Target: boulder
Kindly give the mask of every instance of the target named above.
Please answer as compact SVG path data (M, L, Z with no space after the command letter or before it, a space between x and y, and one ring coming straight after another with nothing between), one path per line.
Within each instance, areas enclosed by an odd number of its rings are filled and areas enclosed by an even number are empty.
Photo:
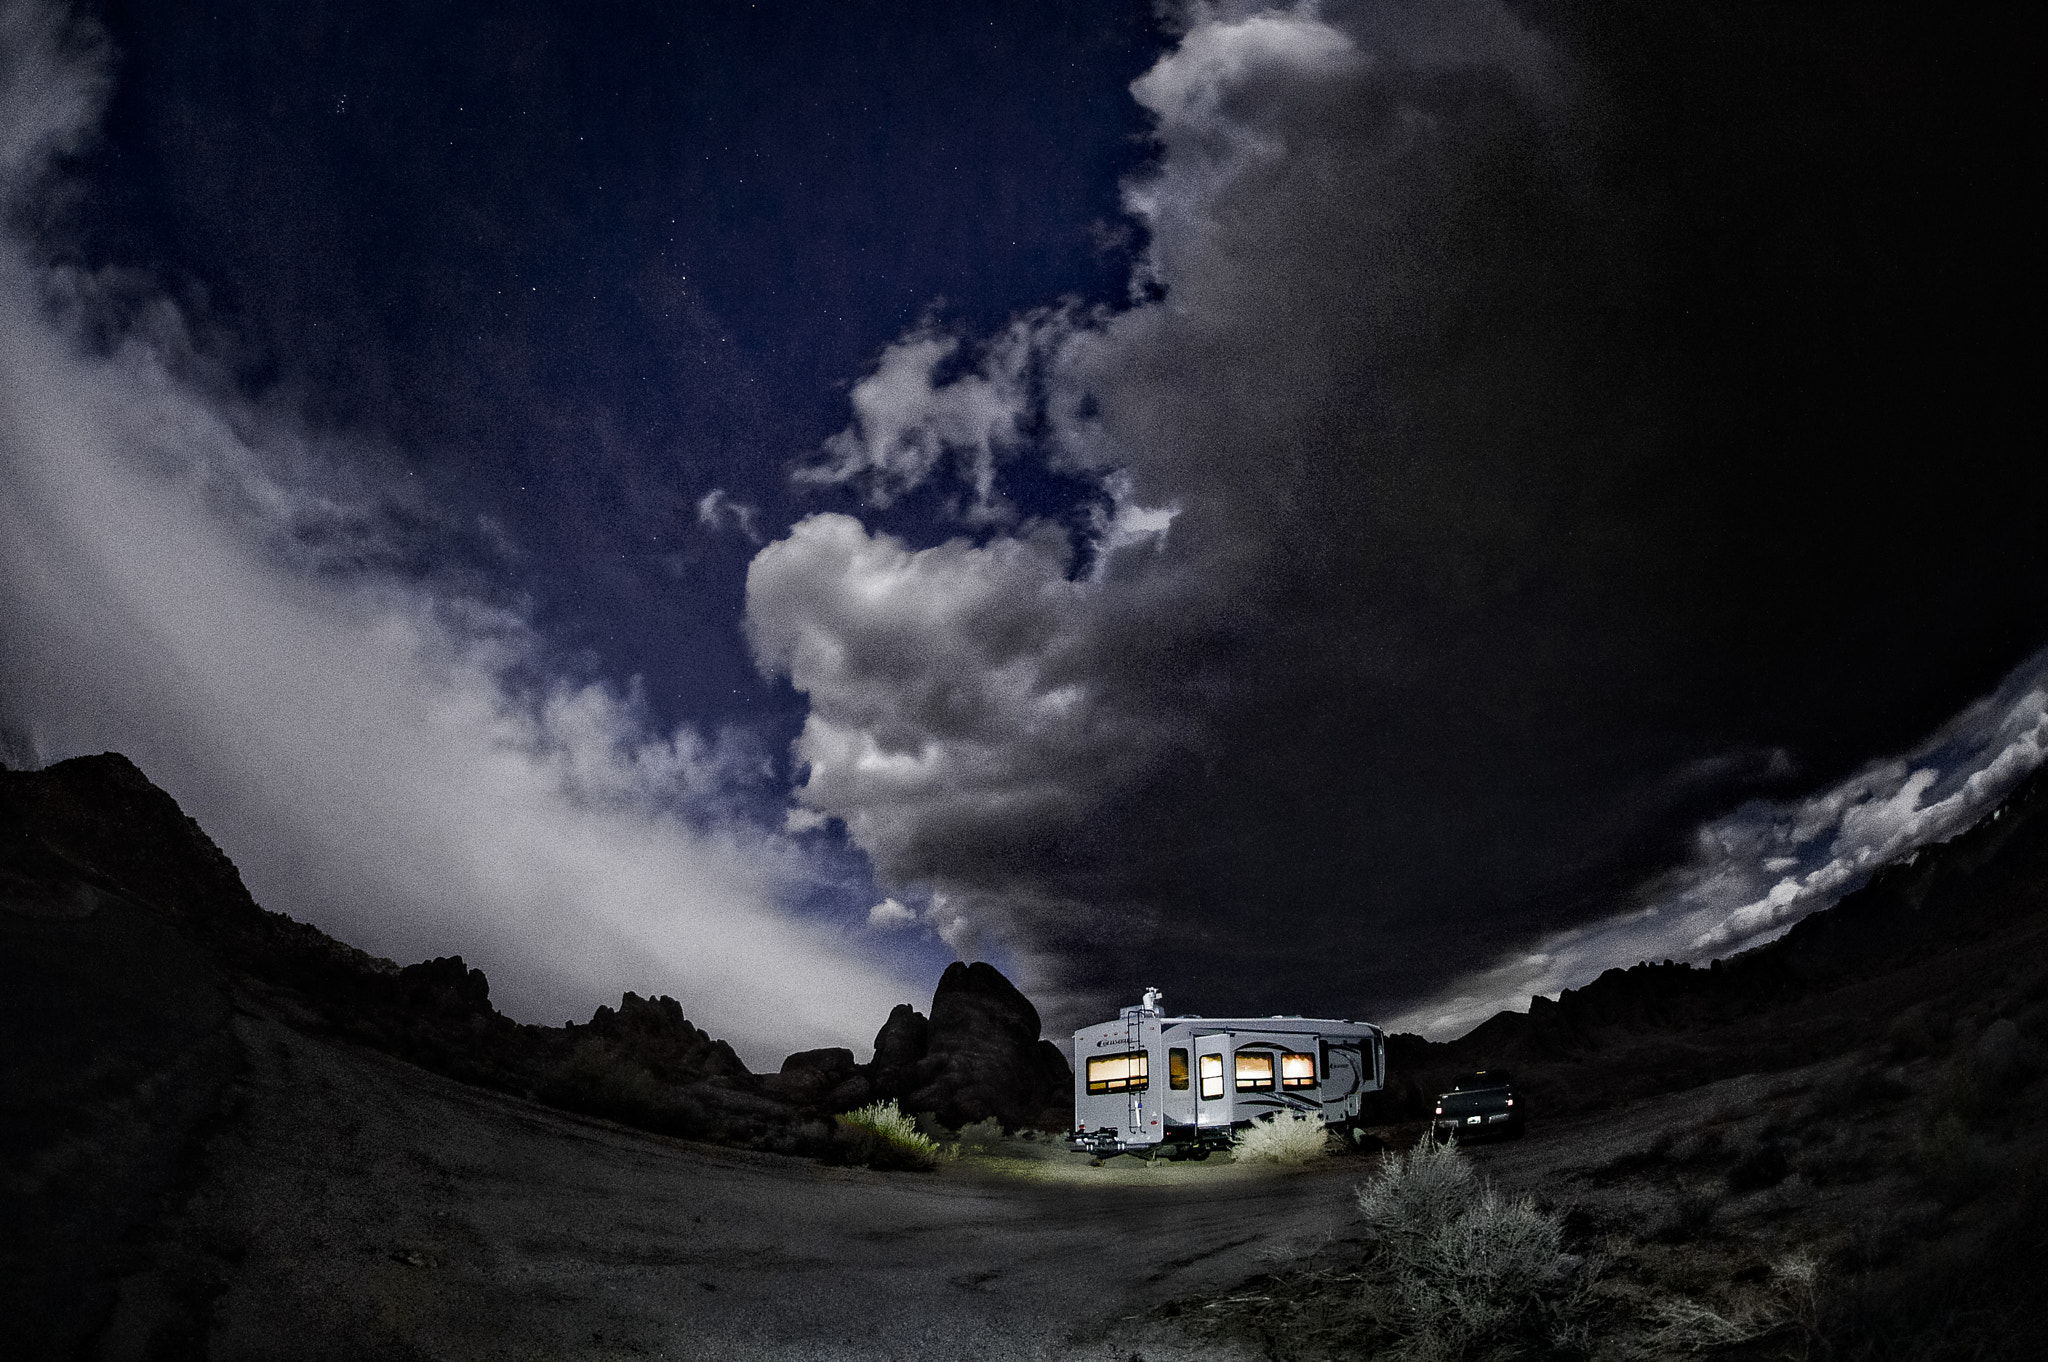
M870 1097L871 1085L861 1066L856 1064L851 1050L844 1047L831 1047L792 1054L783 1061L780 1072L761 1079L765 1091L805 1109L830 1113L851 1110L864 1104Z
M940 1122L955 1128L994 1116L1007 1129L1030 1127L1065 1129L1071 1122L1071 1069L1057 1047L1042 1039L1040 1017L1031 1002L992 965L956 962L946 969L935 992L929 1021L907 1005L898 1005L876 1038L876 1058L870 1069L876 1095L896 1097L906 1111L934 1113Z

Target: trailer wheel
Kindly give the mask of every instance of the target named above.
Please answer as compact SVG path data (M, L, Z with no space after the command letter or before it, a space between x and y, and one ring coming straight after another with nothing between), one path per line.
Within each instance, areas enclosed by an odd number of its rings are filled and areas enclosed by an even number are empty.
M1211 1152L1206 1146L1198 1146L1187 1154L1186 1158L1196 1161L1202 1161L1208 1158Z

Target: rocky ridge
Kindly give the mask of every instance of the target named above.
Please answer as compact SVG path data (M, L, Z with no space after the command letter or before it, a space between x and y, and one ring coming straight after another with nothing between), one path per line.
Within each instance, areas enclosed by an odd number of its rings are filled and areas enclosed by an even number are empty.
M219 969L240 1003L307 1031L364 1044L457 1079L667 1133L777 1152L833 1158L837 1148L831 1114L886 1096L954 1125L994 1117L1006 1125L1064 1126L1071 1118L1071 1076L1056 1048L1040 1039L1037 1010L988 964L954 963L940 980L929 1021L905 1003L883 1024L874 1061L860 1066L846 1049L800 1052L777 1075L753 1075L728 1044L693 1025L673 998L625 994L617 1008L600 1007L589 1023L553 1028L514 1022L491 1006L487 976L455 955L399 967L255 903L232 862L182 809L126 758L112 753L66 761L33 773L0 769L0 895L16 918L30 913L49 923L90 917L112 902L187 941ZM26 1028L60 1031L61 1018L23 1019ZM97 1005L119 1010L122 998L101 998Z
M2048 769L2024 779L1987 817L1961 834L1878 871L1863 887L1804 919L1774 942L1701 967L1666 961L1613 969L1555 999L1533 997L1527 1013L1503 1012L1450 1043L1401 1034L1389 1038L1389 1069L1395 1080L1375 1114L1387 1121L1420 1116L1423 1102L1454 1072L1508 1066L1531 1093L1533 1110L1559 1114L1599 1110L1748 1073L1788 1070L1862 1048L1903 1044L1894 1033L1944 1017L1981 1030L2001 1019L2024 1030L2047 1030L2041 1008L2048 995Z

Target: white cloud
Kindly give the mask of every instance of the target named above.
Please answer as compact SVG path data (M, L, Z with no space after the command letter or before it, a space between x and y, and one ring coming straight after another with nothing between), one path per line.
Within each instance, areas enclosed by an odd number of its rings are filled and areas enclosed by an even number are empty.
M106 280L38 271L13 240L0 253L0 718L32 733L45 758L118 748L173 794L237 862L257 899L376 952L407 960L456 950L491 973L494 999L513 1015L552 1024L633 989L677 995L691 1017L762 1066L789 1050L830 1043L862 1045L891 1006L918 992L840 928L788 909L814 872L798 845L727 816L727 794L766 775L761 752L741 733L653 732L632 688L563 675L519 610L453 585L381 570L399 551L390 506L407 494L360 471L376 459L333 447L277 418L194 387L175 312L161 302L108 354L87 353L62 318L92 307ZM96 62L64 59L46 10L0 7L0 191L16 202L40 173L40 156L77 139L103 85Z
M918 914L891 896L869 909L868 920L869 927L881 930L895 930L916 925L918 921Z
M8 3L0 6L0 183L11 195L45 173L52 157L74 149L90 135L108 87L106 42L94 27L70 23L61 8L46 4Z
M843 820L857 843L883 864L911 875L929 843L984 838L989 827L1036 828L1080 817L1091 801L1129 772L1129 760L1152 734L1106 713L1081 651L1090 623L1091 584L1068 579L1066 541L1050 531L1027 539L999 537L979 548L962 539L915 552L890 535L871 535L850 516L823 513L803 520L756 557L747 578L747 622L755 654L765 672L786 675L811 703L795 754L810 770L798 797L806 809Z
M699 499L696 509L698 525L713 531L735 529L757 546L765 542L758 528L758 507L733 500L722 488L714 488Z
M817 484L857 483L871 503L882 507L933 477L950 451L972 496L962 512L970 522L1001 519L996 482L998 461L1021 440L1020 424L1031 410L1028 380L1034 353L1055 342L1065 328L1064 314L1043 313L1019 319L985 349L978 368L941 384L934 381L939 367L955 357L961 343L926 326L885 349L874 372L854 385L851 394L855 423L826 442L825 461L799 468L797 480Z
M829 825L830 821L828 816L809 809L794 807L787 810L785 814L785 831L794 835L823 829Z

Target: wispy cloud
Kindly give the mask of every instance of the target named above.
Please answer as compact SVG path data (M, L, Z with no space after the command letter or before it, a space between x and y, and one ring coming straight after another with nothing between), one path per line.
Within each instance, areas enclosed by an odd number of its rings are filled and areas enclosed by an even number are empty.
M800 843L737 817L735 798L770 775L759 745L743 733L654 728L632 685L592 677L560 662L520 605L471 576L434 570L436 536L466 534L420 501L392 452L341 446L211 384L173 306L157 299L109 346L87 346L82 325L121 280L43 269L15 239L0 248L0 715L47 759L115 747L130 754L234 856L259 901L400 960L457 951L491 972L495 999L515 1016L552 1023L583 1014L627 988L678 995L691 1016L759 1064L818 1043L863 1045L891 1006L921 992L863 945L858 917L825 922L792 909L820 872ZM100 50L45 7L7 3L0 15L0 194L15 208L49 176L49 156L88 134L107 80Z
M1065 313L1049 312L1018 319L1000 336L983 347L979 366L940 382L936 375L960 352L960 339L940 333L930 321L884 350L874 370L851 389L854 423L825 443L824 459L801 466L795 475L799 483L856 485L871 504L883 507L942 472L951 454L954 471L971 492L960 514L971 522L991 522L1004 517L997 490L997 464L1024 442L1023 423L1031 409L1030 379L1036 358L1057 343L1067 320Z
M758 526L759 509L755 506L735 500L721 488L715 488L700 497L695 508L698 525L713 531L737 530L750 542L758 546L765 542Z

